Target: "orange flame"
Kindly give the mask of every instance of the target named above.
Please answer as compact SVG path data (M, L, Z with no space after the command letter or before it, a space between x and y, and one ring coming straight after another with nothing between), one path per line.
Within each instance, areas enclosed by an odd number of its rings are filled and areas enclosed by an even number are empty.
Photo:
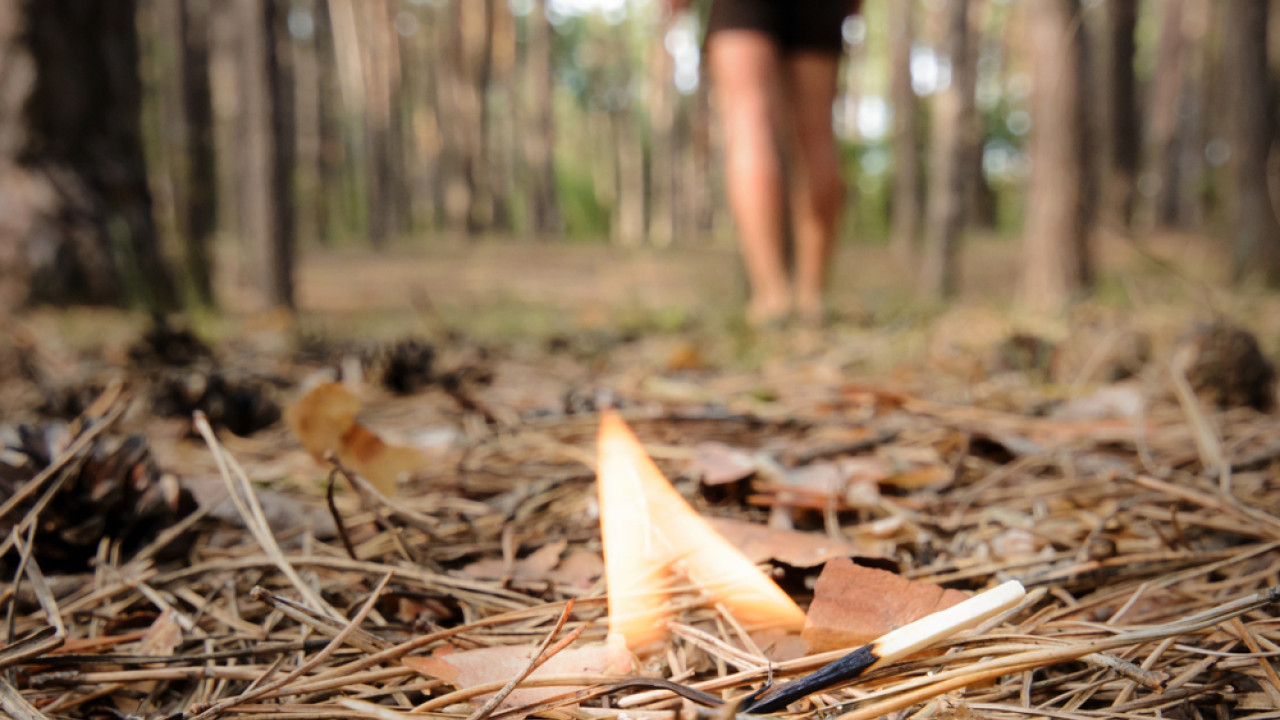
M627 647L636 650L664 640L667 632L663 619L666 584L672 571L682 574L711 599L721 604L744 624L798 630L804 626L804 613L776 584L754 566L749 559L713 530L668 482L618 414L606 410L602 417L599 439L598 484L611 636L624 638Z

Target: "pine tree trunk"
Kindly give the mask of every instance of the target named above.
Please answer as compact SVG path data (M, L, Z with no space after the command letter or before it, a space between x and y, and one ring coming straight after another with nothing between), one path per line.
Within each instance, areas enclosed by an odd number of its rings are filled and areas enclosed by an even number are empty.
M278 0L236 0L242 45L240 76L244 135L241 144L241 197L244 256L248 264L245 274L259 294L260 307L293 307L294 213L292 190L294 143L290 73L287 54L281 50L282 38L288 37L285 22L287 8Z
M554 157L555 131L553 110L554 80L554 48L552 44L552 26L546 15L546 0L536 0L528 17L527 74L529 121L528 132L523 133L524 160L528 173L527 191L528 213L534 231L541 234L558 233L563 229L557 200Z
M659 32L650 44L649 73L649 96L647 106L649 121L649 181L648 236L649 243L657 247L667 247L674 241L675 225L675 138L676 94L672 79L673 59L664 44L664 34Z
M216 229L217 215L217 185L213 135L212 97L209 70L209 0L182 0L179 4L179 20L182 112L185 128L186 170L184 201L179 209L185 244L186 269L196 300L207 308L213 306L212 259L209 245Z
M919 152L917 142L917 99L913 88L910 68L911 50L915 32L915 0L900 0L888 6L890 16L891 94L893 113L892 143L894 174L892 209L891 253L905 267L909 267L915 253L916 238L919 231L919 217L922 206L919 173Z
M1185 0L1167 0L1158 6L1163 14L1157 56L1157 67L1152 94L1151 121L1152 144L1160 183L1155 195L1155 222L1160 227L1175 227L1180 224L1179 209L1179 189L1183 180L1179 171L1181 126L1179 109L1186 52L1182 29Z
M158 243L140 133L141 84L138 71L138 38L133 0L110 3L83 3L72 0L32 0L4 3L0 11L0 47L6 54L1 78L7 96L0 116L0 256L6 260L5 296L10 301L116 303L139 299L152 308L167 309L176 306L176 293Z
M1083 27L1075 20L1080 5L1074 0L1031 0L1027 3L1032 72L1030 153L1032 162L1024 243L1023 299L1034 309L1053 311L1060 308L1092 282L1092 259L1089 245L1090 221L1085 112Z
M1227 36L1232 39L1229 47L1233 113L1230 131L1235 180L1235 203L1231 216L1233 243L1233 279L1238 280L1255 273L1260 274L1271 284L1280 284L1280 229L1277 225L1276 208L1269 193L1267 170L1273 151L1276 112L1267 56L1268 3L1249 0L1234 0L1227 5Z
M976 34L972 17L975 9L969 0L951 0L948 10L947 48L951 61L951 85L937 97L934 120L932 172L928 203L925 251L922 267L922 290L933 297L947 297L955 294L959 284L959 252L960 238L972 193L972 154L978 151L979 133L974 100L976 76Z
M1141 143L1137 104L1137 83L1134 65L1138 11L1138 0L1111 0L1107 3L1109 36L1108 73L1110 99L1107 105L1110 158L1107 180L1108 214L1116 220L1121 227L1128 228L1132 222L1135 186L1141 157Z

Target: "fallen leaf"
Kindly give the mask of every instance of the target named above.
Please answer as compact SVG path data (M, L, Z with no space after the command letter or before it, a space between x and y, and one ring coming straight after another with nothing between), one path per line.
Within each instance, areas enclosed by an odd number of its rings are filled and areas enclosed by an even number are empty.
M549 573L548 577L557 584L584 589L590 588L604 573L604 562L599 554L580 548L569 549L556 569Z
M176 649L182 641L182 630L176 619L172 608L166 608L153 622L140 640L137 646L137 654L145 656L172 657ZM140 692L149 693L153 691L157 683L155 680L144 680L135 685ZM146 667L163 667L163 664L149 663Z
M963 601L969 597L964 593L923 582L909 580L888 571L860 566L848 559L840 558L827 562L815 585L814 597L802 635L809 645L810 652L816 653L864 645L892 630Z
M492 682L505 682L522 671L527 666L538 649L533 646L500 646L440 654L430 657L406 657L401 660L405 666L425 676L443 681L461 689ZM554 655L529 675L530 679L562 675L600 675L609 671L609 651L605 645L596 644L566 649ZM528 705L580 689L576 686L522 688L514 691L498 706L504 708ZM487 695L476 698L482 701Z
M1102 387L1087 395L1070 400L1054 410L1052 417L1062 420L1095 420L1113 418L1140 418L1145 405L1142 389L1139 383L1133 382Z
M473 578L495 580L506 579L509 571L511 580L517 582L546 582L551 580L551 573L560 563L560 557L569 543L562 539L543 546L524 558L516 560L509 568L503 560L495 558L488 558L468 564L463 569L464 573Z
M723 518L707 518L708 524L756 564L771 561L777 561L799 568L814 567L835 558L857 556L862 557L881 555L875 551L869 553L864 549L847 542L833 539L823 534L776 528L745 521Z
M390 445L355 420L361 404L358 398L340 383L329 382L318 385L285 410L285 420L306 450L318 461L323 462L326 452L334 452L343 464L368 480L384 494L394 494L399 477L427 467L428 459L420 449Z
M172 656L182 640L182 630L175 618L171 608L166 608L153 622L139 642L137 650L139 655L150 656Z
M698 477L703 484L711 486L727 484L740 481L756 473L757 465L751 453L717 442L701 442L694 446L689 468L690 473Z

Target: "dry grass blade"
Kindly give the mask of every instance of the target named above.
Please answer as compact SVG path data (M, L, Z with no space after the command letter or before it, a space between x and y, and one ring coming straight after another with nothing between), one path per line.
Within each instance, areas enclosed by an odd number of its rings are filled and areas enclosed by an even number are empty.
M260 546L298 591L315 609L326 613L336 620L341 621L342 615L318 595L298 574L282 553L270 528L248 478L238 463L222 447L203 413L197 412L193 418L194 426L209 446L232 501L247 527Z
M578 628L561 642L553 646L552 643L572 613L574 603L571 599L566 604L564 609L553 628L539 646L527 665L493 696L467 718L467 720L485 720L511 693L528 676L557 652L570 644L580 636L584 628Z
M14 720L50 720L48 716L43 713L26 700L5 678L0 677L0 707Z
M357 613L348 623L346 627L321 651L283 677L245 692L240 695L223 700L204 710L197 712L191 720L207 720L238 704L261 698L283 687L318 666L330 657L360 625L370 612L391 578L391 574L387 573L381 580Z

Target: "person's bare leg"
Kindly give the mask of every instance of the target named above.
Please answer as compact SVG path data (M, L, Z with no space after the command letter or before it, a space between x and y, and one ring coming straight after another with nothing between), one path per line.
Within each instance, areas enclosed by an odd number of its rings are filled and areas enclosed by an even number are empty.
M776 144L776 117L779 94L780 55L774 43L766 35L748 30L725 30L713 33L708 42L707 55L716 100L725 134L727 192L751 289L748 319L756 323L779 319L790 310L790 291L783 254L783 177Z
M803 319L820 322L824 310L823 294L835 237L845 198L845 187L839 171L839 159L832 123L832 107L837 87L839 60L838 55L816 52L799 52L784 59L785 86L789 105L794 111L789 127L795 158L792 211L796 246L795 308Z

